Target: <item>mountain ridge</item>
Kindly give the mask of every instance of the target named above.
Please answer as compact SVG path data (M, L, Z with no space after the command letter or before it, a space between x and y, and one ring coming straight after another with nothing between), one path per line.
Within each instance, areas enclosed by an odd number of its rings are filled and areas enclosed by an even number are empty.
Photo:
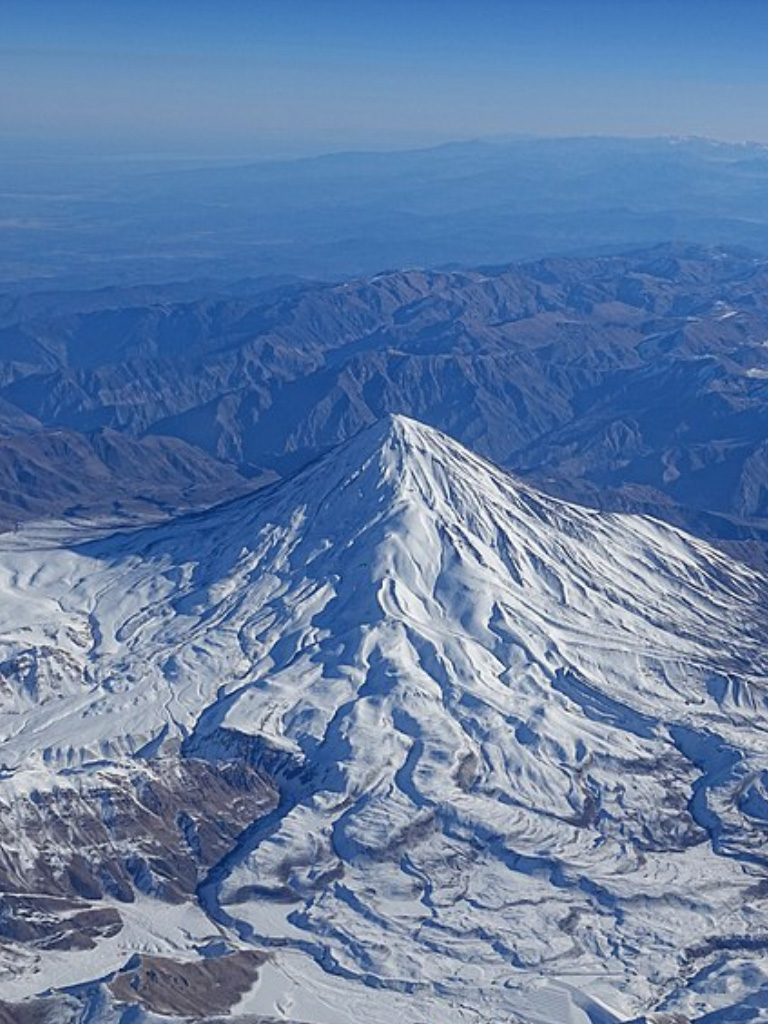
M32 301L0 337L0 429L17 437L38 425L41 446L50 430L115 430L134 440L174 437L218 460L250 477L267 467L284 476L391 411L431 422L493 461L564 498L605 508L654 514L719 542L734 553L764 561L768 486L766 435L766 273L764 260L735 251L675 245L612 258L560 259L483 270L392 272L334 285L307 285L249 295L203 297L197 302L158 302L129 309L104 309L99 295L79 313L63 297L67 315L36 318ZM46 361L31 359L36 342L47 345ZM11 357L15 349L26 352L26 362Z

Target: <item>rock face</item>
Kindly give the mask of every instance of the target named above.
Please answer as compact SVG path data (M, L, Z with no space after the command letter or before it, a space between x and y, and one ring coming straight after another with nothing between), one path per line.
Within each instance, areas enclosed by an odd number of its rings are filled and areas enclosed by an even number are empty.
M258 981L260 968L268 958L256 951L242 951L196 962L181 962L151 955L135 956L115 975L90 989L86 1003L72 995L53 995L37 1000L11 1004L0 1001L0 1024L81 1024L84 1012L90 1013L90 1019L128 1020L134 1024L150 1024L174 1022L181 1024L279 1024L275 1019L252 1015L231 1015L228 1011Z
M132 903L138 891L169 902L181 903L194 894L202 872L224 856L246 823L271 808L273 791L267 781L247 765L216 765L189 759L167 758L145 763L85 766L59 775L52 789L33 789L21 799L11 791L0 806L0 891L16 895L1 898L0 937L18 938L17 922L30 907L29 899L16 899L22 893L49 896L52 909L57 899L101 900L110 896L119 903Z
M528 1022L619 1020L654 1011L695 1017L714 1010L742 1013L768 984L761 960L768 936L766 869L768 681L768 584L760 574L661 522L573 507L528 488L431 428L397 416L376 425L290 479L261 493L151 529L88 537L38 528L7 539L0 556L0 648L5 690L0 725L5 772L0 798L37 849L41 821L51 843L74 844L92 864L93 848L128 843L130 817L140 823L152 880L136 903L185 899L166 880L196 878L197 913L234 948L272 951L261 982L238 1004L238 1012L316 1021L391 1021L519 1019ZM35 883L43 892L98 907L118 905L76 869ZM137 949L135 918L111 939L94 938L104 977ZM119 778L101 825L87 809L112 773ZM275 803L253 798L246 780L268 772L278 792ZM66 666L66 672L35 673L56 685L29 686L34 664ZM17 949L5 969L24 979L23 956ZM175 940L188 961L205 943ZM45 951L36 950L40 971L54 970ZM70 809L81 797L86 808L76 826ZM105 1006L125 997L123 982L107 996Z
M768 514L768 270L765 261L733 250L666 246L624 257L550 259L528 265L436 273L422 270L386 273L337 285L293 286L257 293L139 302L143 293L120 293L104 308L104 296L61 297L61 313L50 299L30 297L9 306L0 338L0 425L15 437L31 425L76 432L114 431L167 450L123 455L125 465L146 467L134 492L147 496L214 479L199 450L249 473L267 467L285 475L388 413L405 413L447 431L475 451L567 498L605 507L653 513L720 542L765 541ZM46 510L36 493L48 489L45 458L0 444L0 499L11 503L15 489L30 496L17 515L24 519ZM71 495L65 492L71 456L58 459L58 490L63 493L54 510L87 500L77 492L80 473L72 473ZM190 468L184 474L174 462L168 436L188 446L177 455ZM31 478L14 478L13 459L27 459ZM85 472L81 492L98 487L99 473ZM110 481L135 476L135 469L112 474ZM98 449L91 467L108 461Z
M184 964L152 956L138 957L113 979L109 987L114 998L119 1002L141 1006L152 1012L168 1017L200 1018L235 1006L239 1000L253 985L258 977L258 970L267 959L262 953L244 951L223 957Z
M88 764L47 776L25 777L20 792L7 777L0 807L0 974L4 979L3 991L19 975L38 978L40 991L51 987L52 956L88 953L101 963L104 947L115 939L118 960L127 959L132 948L145 948L145 940L125 932L136 901L149 901L162 918L170 904L182 911L196 901L196 889L208 870L228 852L248 822L257 819L276 804L275 790L262 773L245 764L211 763L169 756L160 759ZM37 1007L25 1003L7 1009L11 1020L31 1020L57 1023L71 1020L64 1012L69 1000L54 1000ZM213 1011L222 1013L237 1002L239 987L249 988L257 975L235 970L229 985L209 1001ZM159 1001L163 986L142 975L150 1010ZM182 980L172 984L188 988L184 965L178 966ZM72 1004L72 1021L79 1020L77 999ZM221 962L222 978L230 976Z

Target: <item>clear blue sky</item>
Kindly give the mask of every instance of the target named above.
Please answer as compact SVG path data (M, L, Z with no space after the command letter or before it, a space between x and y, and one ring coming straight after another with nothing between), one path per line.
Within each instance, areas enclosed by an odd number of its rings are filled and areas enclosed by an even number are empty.
M385 0L0 0L0 142L24 139L43 146L83 145L104 151L274 155L344 148L399 147L504 133L569 134L695 134L768 142L768 0Z

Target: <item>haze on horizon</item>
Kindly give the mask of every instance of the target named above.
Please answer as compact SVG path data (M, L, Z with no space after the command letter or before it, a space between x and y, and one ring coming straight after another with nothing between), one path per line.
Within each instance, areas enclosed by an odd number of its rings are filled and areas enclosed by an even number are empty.
M133 0L106 4L92 0L6 0L0 12L0 92L11 101L0 107L0 141L7 154L144 153L156 156L280 156L353 148L401 148L503 134L570 135L702 135L726 140L767 142L768 77L763 52L768 24L768 6L758 0L675 0L475 0L395 0L355 3L350 0L165 0L162 4Z

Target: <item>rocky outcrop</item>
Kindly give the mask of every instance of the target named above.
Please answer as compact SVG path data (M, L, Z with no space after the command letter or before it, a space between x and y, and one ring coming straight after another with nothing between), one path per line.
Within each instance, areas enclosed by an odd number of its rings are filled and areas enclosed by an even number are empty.
M226 956L185 963L153 956L136 956L111 982L108 987L115 1001L129 1005L139 1005L149 1011L168 1017L182 1017L199 1019L226 1012L237 1004L240 999L254 984L258 976L258 970L265 962L267 956L257 951L241 951Z
M0 807L0 936L15 940L36 938L21 924L31 905L27 897L45 897L45 910L53 912L59 897L62 909L69 912L71 900L98 901L108 896L120 902L133 902L137 891L171 902L181 902L193 895L203 871L225 854L245 825L268 811L277 800L268 778L246 764L210 764L197 759L167 758L146 763L113 764L61 774L53 788L30 791L24 800L17 799Z

